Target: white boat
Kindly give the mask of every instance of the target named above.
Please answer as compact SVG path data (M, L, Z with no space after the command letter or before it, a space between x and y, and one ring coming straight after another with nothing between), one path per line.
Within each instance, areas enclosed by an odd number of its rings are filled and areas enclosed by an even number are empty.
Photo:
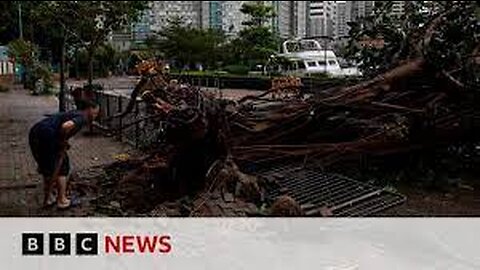
M285 58L290 62L288 66L282 68L282 71L286 73L297 75L319 73L325 73L331 76L346 76L355 75L350 71L345 73L340 66L337 57L333 51L322 48L320 44L317 40L309 39L302 39L300 40L288 40L284 42L282 46L283 51L284 52L278 55Z

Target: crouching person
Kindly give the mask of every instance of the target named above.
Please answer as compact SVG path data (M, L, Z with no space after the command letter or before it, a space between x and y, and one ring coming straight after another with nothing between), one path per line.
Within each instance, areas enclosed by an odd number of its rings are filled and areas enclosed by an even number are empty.
M93 121L97 116L99 112L99 107L93 102L85 100L81 110L66 112L61 112L47 117L37 123L30 129L29 136L29 142L32 154L38 166L38 172L44 177L44 207L56 203L58 208L63 209L70 207L71 202L67 195L67 183L70 171L70 163L67 151L69 148L68 140L79 132L83 126L87 125ZM54 187L56 187L56 197L54 193Z

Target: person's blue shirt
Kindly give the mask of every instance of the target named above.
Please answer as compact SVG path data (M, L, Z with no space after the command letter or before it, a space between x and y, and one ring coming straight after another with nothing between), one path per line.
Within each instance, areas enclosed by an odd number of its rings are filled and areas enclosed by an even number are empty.
M68 121L73 121L75 126L73 130L67 136L71 137L78 133L87 122L87 120L84 115L84 114L79 111L70 111L68 112L62 112L51 115L45 118L36 124L34 128L38 128L39 133L45 133L41 135L45 135L52 136L48 139L55 141L59 141L61 138L61 128L64 123Z

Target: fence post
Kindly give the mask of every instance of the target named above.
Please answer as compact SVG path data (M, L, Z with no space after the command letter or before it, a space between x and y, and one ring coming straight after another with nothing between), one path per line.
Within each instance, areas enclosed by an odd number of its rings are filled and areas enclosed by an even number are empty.
M103 97L105 100L106 98L106 111L105 115L108 119L110 116L110 96L104 94Z
M100 98L100 94L99 92L92 89L89 90L92 91L93 91L94 101L98 104L99 110L99 118L103 118L105 116L104 105L103 107L103 102L101 102ZM93 125L89 125L89 131L90 133L93 132Z
M73 110L72 97L73 86L70 86L68 92L69 93L65 93L65 97L67 109L67 111Z

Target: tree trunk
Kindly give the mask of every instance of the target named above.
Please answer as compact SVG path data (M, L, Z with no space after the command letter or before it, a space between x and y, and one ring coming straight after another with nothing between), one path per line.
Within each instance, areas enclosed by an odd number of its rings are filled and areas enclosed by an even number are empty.
M88 84L91 88L93 84L93 57L94 57L93 53L93 49L89 49L88 52Z
M66 108L65 107L65 90L66 92L65 85L65 48L66 44L64 31L62 31L63 35L62 40L60 55L60 81L59 102L59 110L60 112L64 112Z
M78 52L78 48L75 48L75 77L78 81L80 79L79 62Z

